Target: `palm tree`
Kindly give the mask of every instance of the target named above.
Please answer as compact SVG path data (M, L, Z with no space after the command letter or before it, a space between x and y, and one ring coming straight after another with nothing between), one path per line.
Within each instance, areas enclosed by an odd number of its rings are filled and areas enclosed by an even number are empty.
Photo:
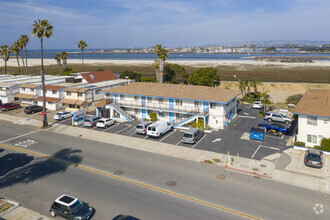
M239 85L239 89L243 94L244 85L244 81L240 79L238 79Z
M258 91L257 86L263 84L259 81L261 80L253 80L252 85L250 85L254 88L254 92L256 95Z
M154 60L153 65L154 68L156 73L156 81L159 82L159 74L160 76L159 64L158 60Z
M154 50L156 53L159 60L158 59L159 69L159 78L158 82L161 83L163 83L164 75L164 71L165 61L168 55L168 51L166 49L162 48L161 44L157 44L154 48Z
M46 113L43 119L43 127L47 127L48 125L47 119L46 102L45 78L44 74L43 57L43 38L48 38L52 36L52 31L54 27L47 21L49 20L42 20L38 19L38 21L34 21L32 32L32 36L34 36L34 35L41 40L41 76L43 92L43 111Z
M82 40L78 43L78 48L81 49L82 59L82 72L84 72L84 68L83 53L84 49L88 46L86 42Z
M245 95L247 95L247 93L246 89L249 85L249 80L243 80L243 82L244 88L243 86Z
M0 54L1 54L3 59L5 62L5 74L7 74L7 61L9 60L10 56L11 50L8 45L2 45L0 48Z
M54 59L56 60L60 70L60 74L62 72L61 67L61 62L62 58L60 53L57 53Z
M64 71L65 71L67 63L67 59L69 56L70 55L66 52L62 52L60 55L61 58L64 66Z
M24 47L23 43L21 39L19 39L18 38L17 43L20 49L20 53L22 51L23 54L23 49ZM23 55L21 56L23 68L23 70L25 66L24 61Z
M13 52L16 57L18 65L18 72L20 72L20 65L18 57L20 51L20 47L18 42L13 42L12 46L11 47L12 52Z
M27 35L21 35L21 38L20 39L23 46L25 50L25 73L28 75L29 74L28 71L27 54L27 51L26 46L29 41L29 39Z

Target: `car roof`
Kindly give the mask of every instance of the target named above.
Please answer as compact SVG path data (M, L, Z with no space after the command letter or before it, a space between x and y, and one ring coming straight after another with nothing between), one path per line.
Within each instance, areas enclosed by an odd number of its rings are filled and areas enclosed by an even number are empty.
M322 151L315 149L309 149L307 150L308 154L322 155Z
M70 206L75 203L78 199L74 197L69 195L64 194L62 195L55 200L55 202L56 202L63 205L68 206Z
M190 128L184 133L194 133L198 130L200 129L196 128Z

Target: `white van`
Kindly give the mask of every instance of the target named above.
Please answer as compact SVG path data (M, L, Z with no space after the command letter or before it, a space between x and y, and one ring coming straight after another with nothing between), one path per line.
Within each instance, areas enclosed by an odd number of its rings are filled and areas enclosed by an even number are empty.
M151 137L155 137L157 138L162 137L165 133L169 132L172 128L173 127L171 123L162 121L159 121L152 124L147 127L147 135Z

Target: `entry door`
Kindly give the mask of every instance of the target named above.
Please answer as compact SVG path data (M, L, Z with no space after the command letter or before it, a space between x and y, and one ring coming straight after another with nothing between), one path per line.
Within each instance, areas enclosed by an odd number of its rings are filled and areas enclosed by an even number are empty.
M142 103L141 102L142 106L145 106L146 104L146 97L144 96L141 97L141 101Z

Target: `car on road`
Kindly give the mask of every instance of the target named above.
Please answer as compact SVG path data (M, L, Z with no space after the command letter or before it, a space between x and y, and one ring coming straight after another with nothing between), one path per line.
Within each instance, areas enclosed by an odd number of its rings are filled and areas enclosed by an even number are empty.
M94 213L94 209L91 207L86 203L79 200L79 199L69 195L64 194L56 199L51 206L50 210L50 214L52 217L59 216L63 217L67 219L77 219L81 220L90 219Z
M28 114L34 114L34 113L43 111L43 107L42 106L34 105L29 105L31 106L27 106L24 110L25 113Z
M313 149L308 149L305 154L305 156L304 160L305 166L317 168L322 168L323 166L323 152L319 150Z
M136 128L135 132L138 134L146 134L147 132L147 127L153 123L150 121L141 121L141 123L136 126Z
M157 121L147 127L147 136L152 137L159 138L161 137L172 129L173 127L171 123L163 121Z
M107 118L101 118L96 124L97 127L102 128L107 128L112 125L116 124L116 120Z
M54 115L54 119L56 120L60 120L58 121L72 117L73 113L72 112L68 112L62 111L63 112L59 112Z
M92 116L92 117L85 118L83 125L85 127L95 127L97 122L99 121L100 117L96 116Z
M196 128L190 128L186 131L185 132L182 137L182 142L184 143L195 144L197 142L203 137L204 133L200 130Z
M111 220L141 220L132 216L126 215L119 215L115 217Z
M274 112L268 112L264 115L264 119L268 121L268 122L272 122L272 121L276 122L280 122L283 123L288 124L292 123L293 118L284 115L280 113Z
M252 106L253 109L261 109L263 106L261 102L259 101L255 101Z
M1 111L9 111L9 110L21 108L21 105L16 103L3 103L5 104L1 104L0 107Z
M258 126L261 127L265 127L268 132L272 132L272 131L283 134L287 134L288 133L289 125L284 124L280 123L272 122L262 122L264 123L259 123Z

